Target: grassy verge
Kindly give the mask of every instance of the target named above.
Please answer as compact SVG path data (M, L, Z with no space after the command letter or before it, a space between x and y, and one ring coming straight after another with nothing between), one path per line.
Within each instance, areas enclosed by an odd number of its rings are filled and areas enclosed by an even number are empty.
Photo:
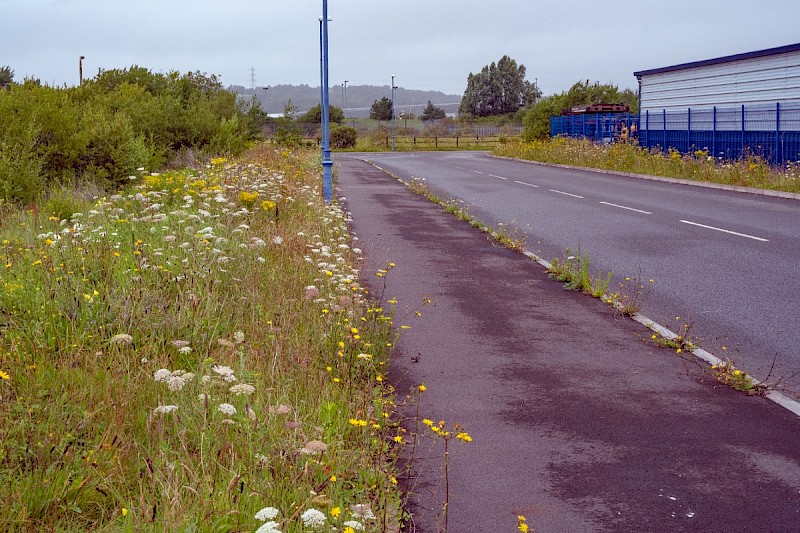
M386 531L394 520L399 498L393 475L392 429L388 422L391 401L382 377L391 339L389 315L370 302L356 275L360 251L350 247L344 214L336 205L324 206L318 195L318 154L261 148L234 162L217 160L204 168L153 175L142 172L129 190L84 204L76 195L23 212L8 212L0 222L0 496L0 529L79 531L306 531L320 523L339 531Z
M705 151L699 150L692 154L682 155L676 151L671 151L666 155L645 150L634 144L618 143L603 146L588 141L563 137L539 141L498 144L493 150L494 155L545 162L676 178L797 193L800 192L800 163L788 163L785 167L776 168L757 157L736 161L716 160Z

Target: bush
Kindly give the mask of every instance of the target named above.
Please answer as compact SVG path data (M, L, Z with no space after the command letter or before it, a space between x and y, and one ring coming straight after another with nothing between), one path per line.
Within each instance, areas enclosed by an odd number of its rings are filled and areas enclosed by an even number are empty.
M29 125L16 140L0 138L0 204L13 202L27 205L37 199L44 189L44 179L41 173L42 162L35 152L35 141L39 131L33 125Z
M331 148L339 149L350 148L356 146L357 137L357 133L356 129L349 126L335 126L331 128L330 137Z

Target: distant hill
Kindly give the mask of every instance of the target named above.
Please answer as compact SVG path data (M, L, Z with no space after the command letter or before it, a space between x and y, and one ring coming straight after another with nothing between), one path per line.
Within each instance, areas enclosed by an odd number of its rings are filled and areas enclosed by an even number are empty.
M232 84L228 89L250 100L253 94L261 101L262 107L269 114L282 114L287 101L291 100L302 114L320 102L320 86L313 87L305 85L280 85L270 86L267 91L261 88L252 89ZM395 105L398 116L401 112L421 114L429 101L449 113L456 114L461 100L461 95L449 95L439 91L427 91L398 88L395 92ZM370 109L375 100L379 100L384 97L391 98L391 86L348 85L346 93L347 105L347 116L355 118L368 117ZM330 87L329 96L331 105L344 108L344 93L342 85Z

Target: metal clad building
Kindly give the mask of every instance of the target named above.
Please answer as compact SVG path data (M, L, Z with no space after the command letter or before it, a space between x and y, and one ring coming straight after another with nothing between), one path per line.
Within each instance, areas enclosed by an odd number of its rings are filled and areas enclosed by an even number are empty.
M800 43L792 45L655 69L641 71L633 73L639 81L640 93L640 112L685 111L689 108L696 109L708 109L714 107L731 107L781 103L800 102Z

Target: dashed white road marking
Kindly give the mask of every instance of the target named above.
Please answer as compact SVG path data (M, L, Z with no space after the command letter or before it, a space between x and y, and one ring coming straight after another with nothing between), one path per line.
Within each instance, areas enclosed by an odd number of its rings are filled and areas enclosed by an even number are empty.
M582 199L585 197L577 195L557 190L551 189L548 191L572 197Z
M746 234L724 229L702 224L685 220L680 220L680 222L694 226L700 227L733 235L747 238L762 242L768 242L770 240Z
M489 174L490 177L499 178L497 179L507 180L507 178L500 176L492 174Z
M471 171L477 174L485 174L481 171L473 170Z
M535 188L537 188L540 186L538 185L537 185L515 180L514 182L518 184Z
M629 207L617 204L601 201L600 204L606 205L614 207L632 211L644 214L651 215L652 215L652 212L642 210Z

